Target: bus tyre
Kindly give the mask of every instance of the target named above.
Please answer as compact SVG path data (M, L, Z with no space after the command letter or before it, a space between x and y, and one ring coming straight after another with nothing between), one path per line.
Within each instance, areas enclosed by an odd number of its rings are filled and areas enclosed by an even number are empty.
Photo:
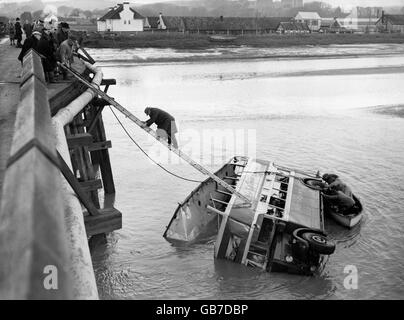
M309 244L312 249L321 254L329 255L335 252L335 244L331 241L327 240L327 238L321 234L309 232L305 232L307 233L303 233L302 238L308 241Z

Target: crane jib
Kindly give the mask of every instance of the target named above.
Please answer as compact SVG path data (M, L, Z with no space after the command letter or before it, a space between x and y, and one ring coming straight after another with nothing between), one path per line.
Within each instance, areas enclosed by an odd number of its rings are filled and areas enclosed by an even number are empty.
M59 62L57 64L69 72L76 78L104 99L104 100L108 102L127 117L165 146L171 151L177 155L188 163L197 170L202 173L209 176L211 178L224 188L244 201L248 204L251 204L251 200L239 192L234 189L234 188L201 165L197 163L188 156L178 149L173 147L166 142L166 141L159 138L154 130L144 125L144 122L142 121L121 105L113 98L86 80L82 75L71 68Z

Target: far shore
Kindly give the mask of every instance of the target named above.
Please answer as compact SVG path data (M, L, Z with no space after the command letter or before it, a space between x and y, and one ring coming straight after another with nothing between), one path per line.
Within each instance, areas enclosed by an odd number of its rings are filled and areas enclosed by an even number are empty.
M83 39L83 46L89 48L120 48L124 49L131 48L161 48L184 49L206 49L227 46L245 46L261 48L289 47L307 45L315 46L319 45L348 44L367 44L390 43L399 44L404 43L404 34L384 34L380 33L370 34L299 34L292 35L278 34L254 35L239 35L232 41L214 42L210 40L209 35L201 34L166 33L167 32L149 33L150 32L127 35L103 36L93 33Z

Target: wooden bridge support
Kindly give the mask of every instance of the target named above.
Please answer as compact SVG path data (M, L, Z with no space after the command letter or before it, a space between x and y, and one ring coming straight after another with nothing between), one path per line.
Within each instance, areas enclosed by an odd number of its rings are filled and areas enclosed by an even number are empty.
M102 118L102 110L107 103L102 99L96 97L89 102L87 106L80 111L69 124L65 126L65 131L71 159L73 172L80 184L81 188L86 194L88 199L95 207L99 209L97 216L88 211L84 216L87 236L91 236L110 232L117 229L120 229L122 225L120 212L112 206L102 208L99 197L99 192L102 188L105 194L115 194L115 188L108 149L112 147L111 141L107 140L104 126ZM101 81L101 85L105 85L105 93L109 86L116 83L112 78Z

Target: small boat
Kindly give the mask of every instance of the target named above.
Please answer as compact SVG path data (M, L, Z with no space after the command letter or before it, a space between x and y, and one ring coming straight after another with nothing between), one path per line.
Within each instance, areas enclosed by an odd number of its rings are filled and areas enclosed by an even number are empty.
M363 208L361 203L359 199L354 195L353 194L353 198L355 202L355 203L353 207L344 212L338 212L338 209L333 206L326 206L326 214L330 214L333 219L340 224L348 228L352 228L358 224L361 220L363 216Z
M343 211L339 210L337 206L333 205L322 196L325 208L326 215L330 215L336 222L343 226L348 228L352 228L358 224L361 220L363 216L363 207L359 199L353 194L352 196L355 203L350 209ZM322 190L324 182L320 179L306 178L308 179L304 179L304 183L310 187L317 190Z
M251 203L247 203L242 199L224 189L210 178L201 183L177 208L163 236L170 242L194 242L202 239L206 239L206 235L215 236L214 255L215 259L224 259L269 272L285 272L298 274L311 275L322 270L327 257L335 251L335 244L327 238L324 228L324 213L321 192L305 185L302 180L309 177L294 169L280 166L271 161L235 156L214 174L218 177L226 181L239 193L250 199Z
M238 38L236 36L224 35L211 35L210 37L209 35L209 40L213 42L231 42Z

